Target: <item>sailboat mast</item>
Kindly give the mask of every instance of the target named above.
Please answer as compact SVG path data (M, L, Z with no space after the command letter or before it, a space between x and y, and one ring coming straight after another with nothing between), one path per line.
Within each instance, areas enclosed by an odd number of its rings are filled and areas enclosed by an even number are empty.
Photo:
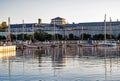
M23 23L22 30L22 40L24 40L24 20L21 22Z
M104 39L106 42L106 15L105 13L104 24Z
M11 36L10 29L11 31L10 26L10 17L8 17L8 41L11 41Z
M111 16L110 18L110 40L112 37L112 26L111 28L112 24L111 22L112 22Z
M56 32L56 28L55 30L56 26L55 28L56 24L54 20L54 43L55 45L56 35L55 37Z
M83 40L83 25L82 27L82 42Z
M33 30L32 40L34 40L34 25L32 25L32 32Z

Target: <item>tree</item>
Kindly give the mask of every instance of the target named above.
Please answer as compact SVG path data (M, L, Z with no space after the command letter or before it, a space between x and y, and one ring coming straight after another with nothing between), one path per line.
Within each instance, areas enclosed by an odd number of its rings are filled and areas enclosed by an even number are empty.
M120 40L120 33L117 37L118 40Z
M74 35L72 34L73 33L69 34L69 39L72 40L74 39Z
M2 29L6 27L7 27L7 23L6 22L2 22L0 25L0 29Z
M97 34L93 35L93 38L91 39L96 40L104 40L104 34Z
M81 39L86 40L91 39L91 35L90 34L86 34L85 33L81 34Z
M0 36L0 40L5 40L7 38L4 36Z
M34 35L35 39L40 41L51 40L52 39L52 35L51 35L47 33L42 30L40 30L34 33Z
M6 22L2 22L2 24L1 24L3 28L7 27L7 23Z

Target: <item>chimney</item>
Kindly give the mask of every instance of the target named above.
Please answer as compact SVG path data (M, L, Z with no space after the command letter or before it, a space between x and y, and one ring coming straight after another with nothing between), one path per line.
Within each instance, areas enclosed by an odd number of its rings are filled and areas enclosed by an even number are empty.
M42 22L42 19L39 18L38 21L39 26Z

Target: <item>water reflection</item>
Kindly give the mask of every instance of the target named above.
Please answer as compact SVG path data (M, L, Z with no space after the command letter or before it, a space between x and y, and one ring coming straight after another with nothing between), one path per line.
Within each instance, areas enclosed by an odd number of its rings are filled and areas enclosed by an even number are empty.
M66 53L65 55L66 49L61 48L57 49L53 48L52 51L52 57L51 55L53 67L64 67L66 62Z
M12 66L11 61L12 63L13 59L16 55L16 51L3 51L5 52L0 52L0 65L1 65L0 67L3 67L1 64L1 63L5 63L6 65L4 66L7 66L3 68L6 68L7 71L5 71L7 75L9 80L10 80L11 76L11 70ZM4 70L2 69L0 69L0 70ZM4 74L3 71L2 73Z
M112 80L120 80L119 75L120 77L120 72L119 67L120 67L119 63L120 57L120 52L119 47L114 48L110 47L79 47L75 46L77 47L59 48L42 48L38 50L29 49L21 50L17 50L17 53L13 54L15 53L8 54L12 56L12 58L6 59L4 59L8 57L1 56L0 60L0 69L1 71L0 76L0 80L7 80L16 81L20 79L20 80L25 81L67 81L89 81L87 80L94 81L99 81L103 80L107 81Z

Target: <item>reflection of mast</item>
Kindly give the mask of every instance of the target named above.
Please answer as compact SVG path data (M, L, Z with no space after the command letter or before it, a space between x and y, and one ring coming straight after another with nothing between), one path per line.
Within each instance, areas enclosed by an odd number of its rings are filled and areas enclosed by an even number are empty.
M22 49L23 61L23 76L24 74L24 66L25 58L24 51Z
M119 53L117 53L117 71L119 68ZM119 51L119 48L116 50Z
M56 63L55 65L56 61L56 57L55 48L53 48L53 52L52 59L54 71L54 76L56 76Z
M112 53L111 49L109 55L110 53L110 74L112 71L112 60L111 53L112 55L111 51Z
M80 52L81 56L82 57L84 53L84 48L82 46L80 51L82 52Z
M9 80L11 77L11 66L10 61L10 57L8 57L8 61L9 65L8 63L9 67Z
M105 50L105 54L104 58L105 66L105 80L107 81L107 69L106 58L106 48Z
M81 48L77 47L77 50L79 58L80 58L80 49Z

